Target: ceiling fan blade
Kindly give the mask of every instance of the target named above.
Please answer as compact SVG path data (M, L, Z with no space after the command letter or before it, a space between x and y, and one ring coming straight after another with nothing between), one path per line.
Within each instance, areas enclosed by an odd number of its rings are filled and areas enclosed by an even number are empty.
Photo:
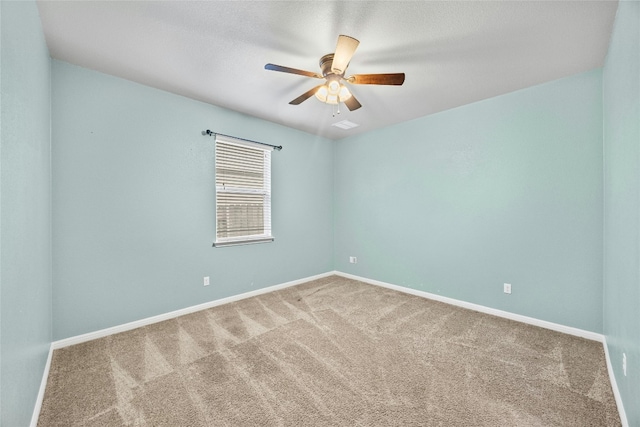
M347 99L344 103L350 111L353 111L358 109L362 106L352 93L352 96Z
M289 102L289 104L294 105L298 105L309 98L315 95L315 94L319 88L323 86L324 85L319 85L315 87L306 92L300 96Z
M287 73L295 74L309 77L318 78L323 78L323 76L313 72L286 67L274 64L267 63L264 68L268 70L277 71Z
M346 70L353 55L359 44L357 39L344 35L339 36L334 56L332 66L332 72L335 74L342 75Z
M349 83L356 84L388 85L403 85L405 78L405 73L392 73L390 74L357 74L350 77L346 79Z

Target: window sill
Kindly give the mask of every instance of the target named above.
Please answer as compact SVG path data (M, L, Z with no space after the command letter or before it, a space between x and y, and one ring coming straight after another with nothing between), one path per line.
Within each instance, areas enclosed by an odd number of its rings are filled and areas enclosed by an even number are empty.
M238 240L218 241L213 243L213 247L222 247L231 246L244 245L260 243L266 243L274 241L274 237L269 237L265 238L260 238L246 239Z

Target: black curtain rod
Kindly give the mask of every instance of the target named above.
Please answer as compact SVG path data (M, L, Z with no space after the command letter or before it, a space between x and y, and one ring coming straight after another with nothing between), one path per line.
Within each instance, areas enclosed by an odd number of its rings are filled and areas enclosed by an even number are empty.
M280 151L282 148L282 146L278 146L261 142L254 141L223 134L210 131L212 130L207 129L206 131L202 131L202 135L215 136L216 134L219 135L244 141L256 144L263 145L271 147L276 150Z

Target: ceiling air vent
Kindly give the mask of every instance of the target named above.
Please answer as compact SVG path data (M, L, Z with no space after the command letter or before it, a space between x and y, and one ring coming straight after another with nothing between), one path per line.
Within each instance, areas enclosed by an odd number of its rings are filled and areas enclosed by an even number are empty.
M342 120L344 121L336 122L331 125L342 129L347 130L348 130L356 127L360 125L347 120Z

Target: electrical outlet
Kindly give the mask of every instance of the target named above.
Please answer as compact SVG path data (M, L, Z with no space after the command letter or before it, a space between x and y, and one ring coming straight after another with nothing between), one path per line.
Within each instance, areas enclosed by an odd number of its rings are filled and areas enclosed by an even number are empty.
M209 276L205 276L203 281L204 285L205 286L209 286L210 282L210 278Z
M350 256L349 258L349 262L353 264L356 264L357 262L357 257L354 256Z
M509 294L511 294L511 284L508 283L504 283L504 293Z
M623 353L622 365L623 371L624 376L627 376L627 364L626 353Z

